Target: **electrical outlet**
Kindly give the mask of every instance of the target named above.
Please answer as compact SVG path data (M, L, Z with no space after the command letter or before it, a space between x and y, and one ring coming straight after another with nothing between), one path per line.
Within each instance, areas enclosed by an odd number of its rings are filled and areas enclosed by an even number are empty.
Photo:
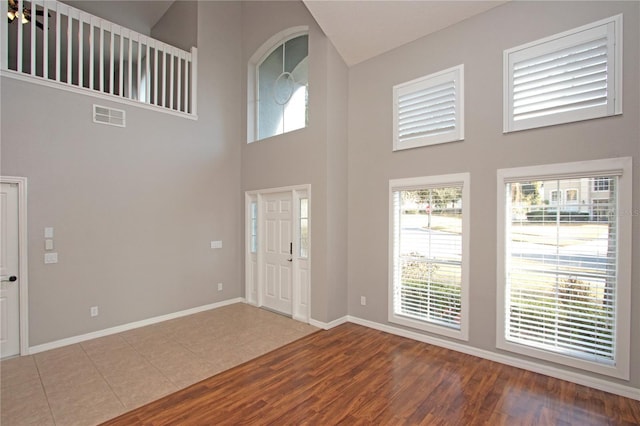
M223 283L219 283L217 284L218 288L218 291L222 291L223 289Z
M363 306L366 306L366 298L365 296L361 296L360 300L360 304Z
M99 315L98 306L94 306L90 308L90 316L93 317L97 317Z

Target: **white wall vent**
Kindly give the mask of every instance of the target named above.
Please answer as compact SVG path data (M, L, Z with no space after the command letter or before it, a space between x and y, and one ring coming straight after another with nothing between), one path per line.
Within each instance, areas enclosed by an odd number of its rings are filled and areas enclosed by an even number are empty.
M126 115L124 110L121 110L93 104L93 122L121 127L126 127Z

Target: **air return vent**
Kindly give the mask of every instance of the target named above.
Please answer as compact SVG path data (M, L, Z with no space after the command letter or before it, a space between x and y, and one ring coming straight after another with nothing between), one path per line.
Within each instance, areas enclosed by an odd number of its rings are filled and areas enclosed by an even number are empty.
M126 127L126 117L125 112L126 111L97 105L93 104L93 122L121 127Z

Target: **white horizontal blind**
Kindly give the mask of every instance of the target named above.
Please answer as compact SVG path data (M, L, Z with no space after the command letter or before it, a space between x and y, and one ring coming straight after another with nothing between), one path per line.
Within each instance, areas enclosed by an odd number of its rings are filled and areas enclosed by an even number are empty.
M573 357L610 365L615 361L616 305L618 275L617 267L618 259L617 245L618 227L616 210L617 176L600 176L595 178L590 177L507 183L506 249L506 325L505 334L508 341ZM594 181L608 190L594 192Z
M412 190L398 190L393 192L394 230L394 314L458 330L461 324L462 250L462 185Z
M448 142L462 139L462 108L463 104L462 95L462 81L463 65L405 83L394 87L394 149L401 149L438 143Z
M621 51L616 44L616 35L620 31L621 17L615 17L605 21L593 24L537 42L505 51L505 76L508 76L505 107L506 111L505 131L518 130L606 116L621 112L616 104L620 105L618 89L619 83L616 69L620 60Z

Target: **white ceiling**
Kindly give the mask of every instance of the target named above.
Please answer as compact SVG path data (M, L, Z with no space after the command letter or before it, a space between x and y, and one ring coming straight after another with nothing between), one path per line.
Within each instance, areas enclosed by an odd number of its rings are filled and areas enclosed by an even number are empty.
M402 45L449 26L502 4L510 0L341 0L302 0L324 32L334 45L349 67ZM61 0L67 4L149 36L151 29L176 0Z
M493 1L474 1L450 0L446 1L390 0L383 1L365 0L344 0L338 1L316 0L302 0L305 4L321 28L336 48L349 67L390 50L500 5L509 0Z
M174 2L174 0L130 0L126 1L120 0L60 0L64 3L127 28L129 28L146 35L150 35L150 30L160 19Z

